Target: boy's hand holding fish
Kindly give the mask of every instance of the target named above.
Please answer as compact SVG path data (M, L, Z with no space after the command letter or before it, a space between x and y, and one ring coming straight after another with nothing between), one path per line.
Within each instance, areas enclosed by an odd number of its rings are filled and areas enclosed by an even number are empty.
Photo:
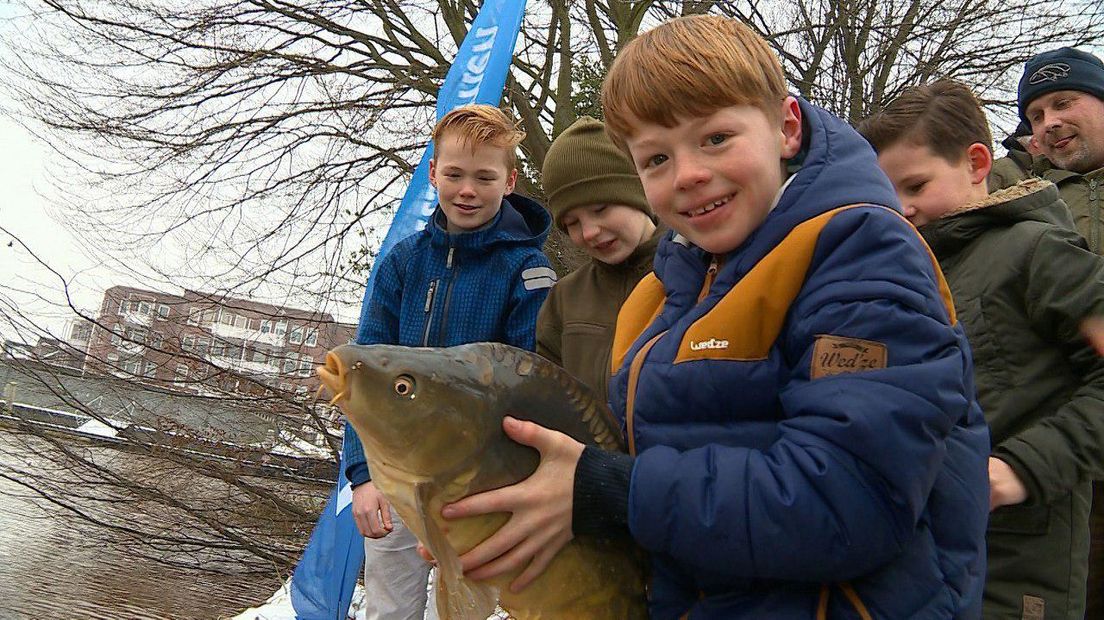
M525 569L510 585L510 591L519 592L540 575L563 546L573 538L572 530L573 488L575 469L584 446L567 435L527 421L506 417L503 421L503 429L510 438L519 443L537 449L541 456L540 464L532 475L517 484L468 497L443 507L442 514L447 520L501 512L511 513L510 520L493 535L460 557L465 576L474 580L483 580L521 569Z

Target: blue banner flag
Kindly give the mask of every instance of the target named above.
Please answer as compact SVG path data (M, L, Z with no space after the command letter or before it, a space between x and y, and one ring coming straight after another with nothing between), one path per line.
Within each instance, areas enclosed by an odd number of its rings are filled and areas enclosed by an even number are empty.
M342 458L339 469L338 480L322 513L316 523L307 546L292 576L290 590L292 607L298 620L345 620L353 595L364 557L363 540L352 517L352 486L344 474L345 464Z
M525 8L526 0L486 0L473 22L439 91L436 111L438 120L454 108L471 103L498 105L501 98ZM432 157L433 146L431 141L427 146L388 230L376 260L376 265L398 241L424 228L436 206L437 198L436 191L429 182L429 163ZM371 317L366 317L373 288L375 270L371 270L363 299L358 332L358 341Z
M354 523L351 506L351 486L345 475L342 461L337 485L316 525L309 542L291 580L291 599L297 620L345 620L363 560L363 540ZM526 0L487 0L482 6L462 44L439 92L436 111L438 120L455 107L471 103L499 104L525 9ZM377 261L381 259L398 241L425 227L436 205L436 190L429 184L428 169L433 147L431 142L423 154L382 245ZM368 279L359 323L358 341L370 317L366 316L374 281L374 269Z

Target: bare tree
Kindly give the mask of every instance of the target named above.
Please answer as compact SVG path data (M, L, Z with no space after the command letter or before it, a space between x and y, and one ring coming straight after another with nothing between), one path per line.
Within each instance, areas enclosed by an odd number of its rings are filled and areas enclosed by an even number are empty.
M0 328L19 334L27 345L48 340L48 353L7 341L0 350L0 477L23 486L38 503L49 504L73 527L108 532L95 537L131 555L204 572L265 575L277 583L298 557L335 478L337 459L332 410L278 387L270 378L229 370L199 352L182 350L170 335L158 345L123 334L124 343L153 349L195 370L191 376L158 380L128 370L117 360L73 346L23 310L10 288L0 289ZM302 452L300 442L319 436L330 439L328 460L272 455ZM69 312L107 333L115 326L105 314L85 314L70 303ZM88 419L99 423L99 431L72 432ZM65 299L66 283L53 271ZM21 240L8 236L14 246Z
M269 0L185 2L45 0L32 4L19 36L4 41L5 57L20 115L71 163L55 172L66 220L91 247L102 248L119 269L154 274L165 283L259 295L293 289L325 304L355 302L374 251L431 127L435 93L478 5L472 0ZM1017 68L1032 52L1061 43L1084 44L1102 40L1104 9L1091 0L801 0L794 2L531 1L504 99L524 128L522 189L539 196L539 170L552 138L583 112L596 112L597 84L619 49L642 29L670 16L715 11L744 19L771 41L799 92L846 118L859 119L907 86L939 76L957 77L978 88L989 102L1007 104Z
M722 12L745 21L771 42L790 78L802 94L853 123L877 111L908 87L944 77L955 78L971 86L994 111L1014 108L1016 83L1025 61L1037 52L1063 45L1088 45L1104 41L1104 6L1091 0L797 0L793 2L760 3L743 1L723 4Z
M349 256L363 244L374 248L431 128L435 93L478 5L470 1L329 0L180 3L49 0L38 6L23 36L6 40L8 73L19 77L14 86L24 117L71 162L56 179L72 225L89 245L106 248L120 268L142 263L167 282L196 281L195 287L253 293L266 283L302 289L321 299L353 300L364 278L349 271ZM523 189L539 195L536 176L553 135L576 119L571 100L576 58L598 58L605 65L655 9L647 2L532 3L505 98L525 129ZM182 252L155 251L169 244Z

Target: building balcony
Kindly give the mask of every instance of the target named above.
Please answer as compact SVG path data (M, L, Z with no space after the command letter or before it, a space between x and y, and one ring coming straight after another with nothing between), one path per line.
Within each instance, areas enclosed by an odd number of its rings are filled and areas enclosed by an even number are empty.
M117 347L118 351L122 354L130 356L139 356L144 355L146 348L144 345L133 342L129 342L123 341Z
M279 373L279 366L264 362L255 362L221 356L211 356L207 359L213 364L221 368L243 374L255 376L275 375Z
M263 333L259 331L246 328L229 325L222 323L216 323L211 325L210 329L212 334L225 340L233 339L267 344L273 347L282 347L284 342L284 335L278 335L273 332Z
M121 315L125 322L135 325L141 325L139 326L149 327L152 322L152 316L148 315L144 315L140 313L132 311L127 311Z

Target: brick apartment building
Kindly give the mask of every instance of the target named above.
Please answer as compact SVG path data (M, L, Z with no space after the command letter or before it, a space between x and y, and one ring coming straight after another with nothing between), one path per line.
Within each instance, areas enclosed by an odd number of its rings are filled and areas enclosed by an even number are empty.
M313 312L187 290L180 296L117 285L105 291L96 321L89 335L84 371L137 378L142 381L196 392L260 394L268 388L305 395L318 384L313 378L315 366L323 363L325 351L352 340L356 325L337 323L329 313Z

